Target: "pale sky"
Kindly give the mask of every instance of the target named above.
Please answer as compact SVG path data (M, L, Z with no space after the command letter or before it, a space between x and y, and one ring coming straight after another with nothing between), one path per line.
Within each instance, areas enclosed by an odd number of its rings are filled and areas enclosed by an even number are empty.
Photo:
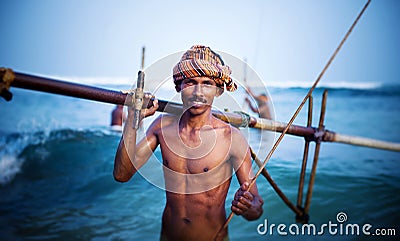
M159 59L176 52L185 50L196 44L209 45L213 50L226 52L241 59L246 58L250 66L266 81L284 82L291 81L308 83L314 81L367 0L316 0L244 1L232 0L178 1L76 0L2 0L0 19L1 26L0 55L0 67L12 67L16 71L54 76L72 76L85 78L128 77L134 79L140 67L141 46L146 46L146 65L150 65ZM352 82L400 83L398 71L400 64L400 1L392 0L373 0L370 5L322 81L323 83Z

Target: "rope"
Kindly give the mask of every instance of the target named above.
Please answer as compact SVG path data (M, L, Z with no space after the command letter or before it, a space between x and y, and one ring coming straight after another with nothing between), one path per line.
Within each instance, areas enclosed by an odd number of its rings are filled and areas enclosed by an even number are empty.
M248 127L250 123L251 119L250 115L248 113L241 111L234 111L234 113L239 114L241 117L241 123L237 125L233 124L234 126L238 128L241 127Z
M2 96L6 101L10 101L12 99L12 95L10 91L9 90L10 87L15 78L15 75L11 68L0 68L1 81L0 82L0 96Z
M261 166L255 176L250 183L247 191L249 191L255 183L258 177L261 173L270 159L272 155L282 140L289 128L293 123L295 119L299 113L309 97L312 93L330 65L333 61L339 51L357 23L370 3L370 0L368 0L361 12L359 14L354 22L340 43L331 57L312 86L292 117L281 134L277 140ZM226 229L234 214L235 213L231 212L223 226L219 230L214 239L216 241L222 240L220 233L225 229Z

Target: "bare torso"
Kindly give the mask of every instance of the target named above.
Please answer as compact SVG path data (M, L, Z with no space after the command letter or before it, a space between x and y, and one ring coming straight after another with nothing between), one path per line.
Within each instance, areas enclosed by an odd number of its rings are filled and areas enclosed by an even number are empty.
M214 79L206 77L196 77L182 80L179 90L185 111L179 116L162 115L155 120L147 130L146 137L136 144L136 132L129 128L125 127L115 158L113 174L116 181L127 182L147 160L159 145L161 149L166 193L166 204L162 219L161 240L180 241L184 240L199 241L211 241L218 234L218 240L227 236L227 228L218 233L226 218L225 203L233 172L234 171L240 185L232 201L231 209L235 214L243 216L246 220L255 220L261 216L263 201L258 193L256 185L249 185L253 176L251 166L251 159L248 143L239 130L212 116L211 108L214 98L223 93L217 89ZM157 101L156 105L144 111L144 117L154 114L157 108ZM128 122L133 121L134 113L130 108L128 114Z
M155 132L161 148L164 166L164 174L166 185L166 206L163 214L161 235L169 240L212 240L226 219L225 206L225 200L231 180L233 167L229 160L232 146L232 127L214 118L210 126L206 126L198 130L188 131L180 127L176 118L167 116L162 118L162 127Z

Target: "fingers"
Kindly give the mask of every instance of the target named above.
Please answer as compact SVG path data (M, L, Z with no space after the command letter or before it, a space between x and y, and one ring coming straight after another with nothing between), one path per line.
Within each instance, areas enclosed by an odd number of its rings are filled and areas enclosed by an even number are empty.
M150 93L144 93L143 104L143 108L141 112L142 118L145 117L147 117L153 115L157 110L159 106L158 101L159 100L155 99L155 96ZM133 103L134 101L134 95L128 94L126 98L126 103ZM134 105L130 105L128 108L128 115L133 115L134 109ZM148 108L149 102L151 102L151 106L149 107Z
M153 106L150 108L153 110L157 110L159 106L158 101L158 99L154 99L153 102Z
M143 110L143 116L146 117L153 115L157 110L159 106L158 104L158 100L154 98L156 97L155 96L150 94L151 93L145 93L145 97L144 95L145 100L144 102L147 107L147 104L153 97L152 106Z
M231 209L234 213L238 215L242 215L244 213L249 209L252 207L252 202L250 199L244 198L243 196L238 199L240 200L233 200L232 203Z
M143 110L143 116L146 117L154 115L155 111L156 112L158 108L158 101L156 98L153 102L153 103L152 107Z
M246 190L250 187L248 182L244 182L239 189L235 194L234 201L233 199L231 209L236 215L241 215L251 208L253 204L254 196L248 191Z
M241 196L238 200L234 200L233 199L232 204L240 209L246 209L251 208L252 202L253 201L249 199L242 196L242 198Z

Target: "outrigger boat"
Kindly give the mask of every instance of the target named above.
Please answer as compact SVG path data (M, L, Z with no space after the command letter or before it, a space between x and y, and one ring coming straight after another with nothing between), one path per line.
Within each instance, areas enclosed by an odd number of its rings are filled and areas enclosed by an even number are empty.
M266 119L253 117L243 112L239 113L225 112L213 110L213 115L218 118L237 127L246 127L282 133L281 134L264 161L262 163L251 149L252 158L259 167L259 169L249 186L254 184L258 176L262 174L268 181L277 193L287 205L296 215L296 221L302 223L307 223L309 219L308 213L310 206L321 142L333 142L400 152L400 143L396 143L368 138L343 134L332 131L325 128L324 124L327 95L328 93L326 89L323 94L320 117L319 123L317 127L312 126L312 116L313 108L312 93L358 21L368 6L371 0L369 0L359 14L356 19L314 83L293 116L288 123ZM21 88L25 89L62 95L95 101L119 105L134 106L136 115L132 128L138 130L140 119L140 110L146 106L151 106L151 102L143 104L144 71L139 71L136 89L127 92L121 91L117 91L59 80L17 72L7 68L0 68L0 95L9 102L12 98L11 87ZM297 202L295 206L285 195L271 177L265 167L277 147L283 138L285 134L292 135L305 138L305 142L303 158L298 189ZM305 204L303 206L303 193L308 155L310 142L316 142L315 148ZM159 100L159 106L157 111L178 115L184 110L182 104L161 100ZM294 125L293 122L304 105L308 100L308 120L306 126ZM126 102L126 96L131 93L134 97L131 103ZM233 216L232 212L227 219L225 224L221 229L227 226ZM144 50L143 48L142 63L142 70L144 63ZM215 240L219 240L218 233Z

